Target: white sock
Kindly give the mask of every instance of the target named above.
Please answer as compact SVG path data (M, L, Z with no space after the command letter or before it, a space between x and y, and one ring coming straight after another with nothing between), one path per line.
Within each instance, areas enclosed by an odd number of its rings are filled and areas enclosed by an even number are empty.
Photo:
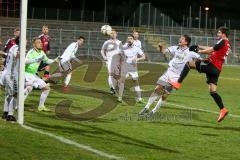
M71 75L73 74L67 74L67 76L65 78L64 82L64 86L68 86L69 83L71 79Z
M108 78L108 83L110 88L113 88L113 80L112 82L113 77L109 75Z
M119 97L122 97L123 95L124 87L124 83L120 82L119 87Z
M4 112L8 112L9 110L8 111L8 106L11 100L9 96L5 96L4 105Z
M117 80L112 76L111 75L112 81L112 85L113 89L116 89L117 84Z
M149 98L148 102L145 107L147 109L151 108L150 107L155 101L159 96L159 95L154 92L153 92L151 96Z
M153 113L157 113L155 112L161 107L162 101L162 99L161 96L155 107L154 108L153 110L152 108Z
M8 106L8 115L9 115L13 116L14 112L14 107L16 104L14 97L13 96Z
M26 86L26 88L24 90L24 101L25 101L31 91L32 91L33 87L31 86Z
M134 87L134 88L136 92L138 100L139 99L141 99L141 90L139 85L138 85Z
M39 107L40 106L44 106L46 100L50 91L50 89L42 91L42 93L40 97Z

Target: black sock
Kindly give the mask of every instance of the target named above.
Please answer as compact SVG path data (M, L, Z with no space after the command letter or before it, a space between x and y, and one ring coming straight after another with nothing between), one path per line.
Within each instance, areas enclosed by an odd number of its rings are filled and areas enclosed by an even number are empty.
M186 63L182 71L178 80L179 83L183 83L182 82L188 74L190 70L190 68L188 64Z
M44 74L45 75L49 75L49 71L45 71Z
M224 108L224 106L222 100L220 96L217 92L210 92L210 94L213 98L216 103L220 109Z

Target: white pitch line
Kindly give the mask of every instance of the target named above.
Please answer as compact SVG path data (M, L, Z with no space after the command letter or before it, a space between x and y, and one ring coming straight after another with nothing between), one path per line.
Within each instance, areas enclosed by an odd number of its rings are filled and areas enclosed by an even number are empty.
M218 78L222 79L227 80L239 81L240 79L238 78L234 78L221 76ZM198 77L203 77L204 79L204 74L200 75L202 74L197 74L193 73L192 75Z
M166 104L180 108L189 109L195 110L198 111L207 112L208 113L219 114L219 112L208 110L202 109L191 107L186 106L173 103L171 103L167 102ZM237 118L240 118L240 115L228 114L229 116Z
M106 153L95 149L89 146L78 143L63 137L55 135L51 133L47 132L34 128L24 125L20 125L24 128L31 131L44 135L48 136L57 140L63 143L75 146L75 147L86 150L87 151L91 152L100 156L110 159L118 160L120 159L124 159L121 157L119 157L109 154Z

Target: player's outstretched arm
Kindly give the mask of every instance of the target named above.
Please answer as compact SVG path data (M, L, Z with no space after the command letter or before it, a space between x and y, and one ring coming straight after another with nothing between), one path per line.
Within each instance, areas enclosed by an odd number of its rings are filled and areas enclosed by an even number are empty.
M204 50L206 50L211 48L213 47L206 46L198 45L199 49Z
M208 48L201 50L198 51L198 53L203 54L210 54L214 51L213 47L208 47Z
M163 46L163 44L161 43L158 44L159 50L159 51L161 54L165 54L169 53L169 50L168 49L164 49Z
M43 56L42 56L35 58L30 58L27 56L25 60L25 64L29 64L41 62L43 60Z
M159 50L160 51L158 52L163 53L163 44L161 43L158 44Z

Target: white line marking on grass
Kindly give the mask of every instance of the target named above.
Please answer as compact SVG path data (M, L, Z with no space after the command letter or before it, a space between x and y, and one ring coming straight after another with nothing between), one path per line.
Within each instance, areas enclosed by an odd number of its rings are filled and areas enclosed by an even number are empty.
M238 78L233 78L229 77L219 76L220 79L228 80L239 81L240 79ZM194 73L192 75L197 77L201 77L205 78L204 74L200 74Z
M194 110L199 111L210 113L217 114L219 114L219 112L209 110L201 109L192 107L188 106L190 107L186 106L173 103L171 103L167 102L166 104L177 107L177 108L181 108ZM228 114L229 116L237 118L240 118L240 115Z
M24 125L20 125L24 128L31 131L44 135L48 136L57 140L66 144L72 145L76 147L93 153L106 158L111 159L120 160L118 159L123 159L123 158L112 155L95 149L89 146L81 144L78 143L63 137L55 135L51 133L47 132L34 128Z

